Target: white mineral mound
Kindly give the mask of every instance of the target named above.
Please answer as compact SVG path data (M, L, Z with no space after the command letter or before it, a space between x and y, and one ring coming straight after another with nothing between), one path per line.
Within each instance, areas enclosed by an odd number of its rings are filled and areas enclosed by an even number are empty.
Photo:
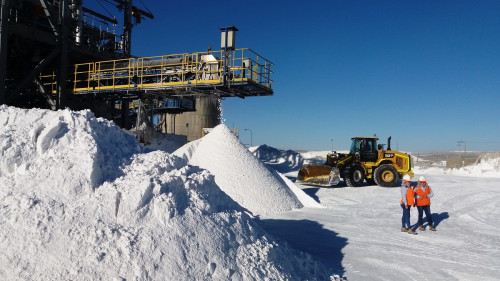
M189 164L198 166L211 172L215 177L215 181L220 188L243 207L257 215L276 213L292 210L303 206L281 177L274 171L269 170L264 164L247 150L226 125L221 124L213 129L210 133L201 139L188 143L173 153L188 160Z
M109 121L97 119L88 111L75 112L69 111L24 110L0 105L0 280L273 280L330 280L328 271L309 256L277 243L261 229L247 213L218 187L214 178L208 171L187 164L185 160L161 151L144 153L134 138L124 133ZM212 160L225 162L224 156Z

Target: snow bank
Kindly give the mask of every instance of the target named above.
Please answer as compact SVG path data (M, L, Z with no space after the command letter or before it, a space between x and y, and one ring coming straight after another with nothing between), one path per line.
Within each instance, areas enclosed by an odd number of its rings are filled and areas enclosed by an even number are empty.
M243 207L249 210L255 215L269 214L282 212L303 207L300 202L282 179L277 173L270 170L260 161L251 154L231 132L226 126L222 124L213 129L210 133L203 138L189 143L176 151L174 154L184 158L192 165L195 165L208 170L215 175L215 181L220 188Z
M466 166L458 169L447 169L444 167L436 167L422 168L418 166L414 168L415 173L424 174L445 174L461 176L486 177L500 178L500 157L482 157L479 162L473 165Z
M108 121L97 119L89 112L26 110L0 106L0 151L1 155L0 184L0 280L272 280L329 280L329 274L323 265L316 263L310 256L273 241L236 202L219 189L213 176L208 171L187 164L185 160L161 151L142 153L139 143ZM212 161L226 161L221 157Z

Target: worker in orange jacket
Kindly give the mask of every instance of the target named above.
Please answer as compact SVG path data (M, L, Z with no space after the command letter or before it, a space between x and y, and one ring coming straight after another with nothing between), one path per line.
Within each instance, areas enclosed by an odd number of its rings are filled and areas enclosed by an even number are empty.
M424 176L420 176L418 184L414 189L415 195L415 202L418 212L418 220L419 230L425 231L425 227L423 225L423 215L424 211L429 225L429 230L434 231L436 230L433 224L432 216L430 210L430 198L432 198L434 194L432 190L429 185L428 185Z
M414 192L411 186L411 177L408 175L404 175L402 184L401 189L401 199L400 204L402 208L403 212L402 219L402 225L401 232L406 232L410 234L418 234L411 228L410 219L410 210L412 205L414 205Z

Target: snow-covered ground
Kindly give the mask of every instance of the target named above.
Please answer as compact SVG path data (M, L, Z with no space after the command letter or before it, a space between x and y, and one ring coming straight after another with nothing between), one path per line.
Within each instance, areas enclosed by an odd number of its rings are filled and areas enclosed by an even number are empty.
M419 175L425 175L435 194L432 200L431 210L437 232L419 231L415 236L400 232L401 224L400 188L385 188L367 185L357 188L345 187L341 181L339 187L325 188L297 184L300 188L319 203L323 208L306 207L299 210L267 216L260 216L261 224L269 233L286 241L293 247L318 257L331 267L339 275L351 280L498 280L500 276L500 183L499 158L483 158L477 165L456 169L445 169L446 165L435 165L425 169L415 167L414 186ZM297 174L296 163L324 162L327 151L322 158L320 153L305 152L300 154L276 150L265 146L251 149L256 156L266 155L262 159L271 168L279 167L279 171L294 180ZM417 223L417 212L415 208L411 212L411 224Z
M399 189L374 186L321 188L294 184L297 170L303 163L321 161L319 153L300 153L263 146L247 150L222 124L201 140L189 143L178 149L174 142L166 139L147 148L141 146L130 136L108 121L95 118L91 112L28 110L0 106L0 280L497 280L500 276L500 242L498 218L500 214L500 175L497 158L482 161L481 167L467 167L461 171L448 171L434 167L430 170L415 169L417 175L425 175L434 191L431 208L438 231L410 235L400 232L401 216ZM416 212L412 210L412 223L416 223Z
M261 217L263 227L270 233L287 241L293 247L321 258L335 269L336 273L346 277L350 280L497 280L500 276L500 232L499 218L500 180L496 178L481 178L440 175L426 175L435 194L431 208L437 232L419 231L415 236L400 232L401 220L400 194L398 188L384 188L376 186L330 188L303 187L304 191L319 202L326 208L303 208L299 210L271 216ZM416 224L418 214L414 208L411 212L411 223Z

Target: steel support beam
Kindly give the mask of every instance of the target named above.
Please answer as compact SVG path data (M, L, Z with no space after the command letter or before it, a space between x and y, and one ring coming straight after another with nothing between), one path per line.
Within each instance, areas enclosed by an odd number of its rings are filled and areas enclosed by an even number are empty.
M154 15L139 8L134 6L132 6L132 8L133 10L138 12L141 15L143 15L151 19L155 18L154 17ZM117 3L119 8L121 8L127 0L111 0Z
M0 61L0 104L6 104L8 95L6 87L7 69L7 61L8 35L9 31L8 27L9 23L9 18L10 0L0 0Z
M132 26L133 28L132 21L132 0L124 0L124 23L123 30L124 30L122 42L123 42L123 49L124 57L128 59L131 55L131 40Z
M112 0L118 4L118 8L124 10L124 20L122 40L123 48L123 54L125 58L129 58L131 55L131 36L133 24L132 23L132 16L134 16L139 23L142 15L152 19L154 18L153 14L142 10L137 7L133 6L132 0Z
M25 77L14 89L12 95L16 95L22 91L33 81L34 81L35 77L40 74L43 69L59 54L59 50L58 49L54 49L46 58L42 59L36 67L27 75Z
M84 7L82 7L82 11L95 16L106 21L110 22L114 24L118 24L118 21L116 19L112 18L110 18L106 16L94 11Z
M38 89L42 95L43 95L51 109L54 110L56 110L56 101L51 97L52 93L46 90L46 89L39 79L38 78L34 78L34 83L37 85Z
M126 98L122 98L121 101L121 116L122 128L124 128L128 129L129 127L130 118L129 117L129 104L130 100Z
M60 36L58 37L60 54L58 61L57 78L57 109L62 109L66 107L67 97L67 88L66 90L67 82L68 71L69 61L68 51L69 45L69 29L70 23L69 4L70 0L62 0L60 3L59 28L59 32Z
M56 36L58 35L58 31L55 24L56 20L56 18L50 12L48 8L48 6L45 0L39 0L42 7L49 23L53 32Z

